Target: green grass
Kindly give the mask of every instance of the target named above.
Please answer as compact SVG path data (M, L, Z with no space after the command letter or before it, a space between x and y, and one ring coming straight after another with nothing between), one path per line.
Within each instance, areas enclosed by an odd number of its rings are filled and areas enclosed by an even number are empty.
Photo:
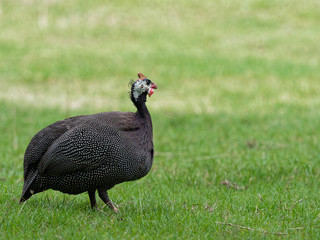
M320 28L320 6L317 0L299 1L295 0L273 1L262 0L226 1L102 1L50 1L30 0L18 1L2 0L0 4L0 203L0 239L251 239L320 239L320 202L319 198L320 154L320 80L319 56ZM34 196L23 205L18 205L23 183L23 157L26 146L36 132L53 122L70 116L115 110L136 111L128 98L128 82L142 72L160 87L147 103L153 119L156 156L151 172L139 181L120 184L109 191L110 198L119 205L120 213L114 214L99 201L98 211L91 211L87 194L72 196L50 190Z

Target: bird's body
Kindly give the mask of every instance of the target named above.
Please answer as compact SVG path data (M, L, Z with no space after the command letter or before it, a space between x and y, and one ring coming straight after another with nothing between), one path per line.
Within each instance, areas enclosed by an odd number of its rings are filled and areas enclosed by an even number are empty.
M95 191L97 190L101 199L116 212L117 210L108 197L107 191L115 185L123 182L136 180L143 177L150 171L153 161L153 138L151 117L145 104L147 94L151 95L157 86L141 74L139 79L132 85L131 98L137 109L137 113L125 112L107 112L90 115L72 117L52 124L38 132L32 139L26 150L24 161L24 185L20 203L26 200L34 194L49 189L57 190L64 193L73 194L88 192L92 208L96 206ZM148 80L152 85L137 96L136 89L137 82L142 82ZM139 92L142 89L139 84Z

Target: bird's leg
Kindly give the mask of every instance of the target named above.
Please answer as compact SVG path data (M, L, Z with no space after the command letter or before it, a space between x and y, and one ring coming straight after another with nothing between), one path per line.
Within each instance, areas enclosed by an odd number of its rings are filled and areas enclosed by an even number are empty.
M97 207L97 204L95 194L95 190L91 191L88 191L90 202L92 210L93 209Z
M99 196L106 205L116 213L118 212L118 210L114 205L111 200L110 200L106 190L104 189L98 189L98 192Z

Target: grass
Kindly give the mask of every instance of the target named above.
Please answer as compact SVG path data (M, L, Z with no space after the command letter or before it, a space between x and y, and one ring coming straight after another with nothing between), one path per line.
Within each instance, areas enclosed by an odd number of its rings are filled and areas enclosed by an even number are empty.
M318 46L320 39L319 3L315 0L299 1L295 0L273 1L260 0L226 1L133 1L52 1L29 0L19 1L2 0L0 4L0 132L0 206L0 239L93 239L97 238L120 239L272 239L276 238L297 239L318 239L320 235L319 182L320 77ZM120 184L109 191L110 198L119 205L120 213L114 214L99 201L98 211L91 211L87 194L72 196L50 190L34 196L23 205L18 204L23 182L23 156L26 147L34 133L53 122L71 116L112 110L135 111L128 97L128 82L141 71L160 87L148 102L154 125L154 139L156 154L153 167L148 176L138 181Z

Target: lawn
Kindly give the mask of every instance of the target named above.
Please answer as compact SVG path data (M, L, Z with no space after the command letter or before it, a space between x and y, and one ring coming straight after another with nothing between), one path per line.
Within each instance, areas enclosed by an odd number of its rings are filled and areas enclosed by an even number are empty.
M266 0L190 1L143 1L25 0L21 1L1 0L0 5L0 184L0 239L267 239L320 239L320 66L319 48L320 36L320 3L315 0L300 1L296 0L270 1ZM87 193L74 196L50 190L36 195L22 205L18 204L23 184L23 158L25 149L34 134L51 123L68 117L106 111L136 111L128 96L128 82L140 71L158 85L158 91L146 102L153 119L155 152L154 164L150 173L143 179L118 185L108 192L110 197L118 206L119 214L112 213L99 199L97 211L91 210Z

